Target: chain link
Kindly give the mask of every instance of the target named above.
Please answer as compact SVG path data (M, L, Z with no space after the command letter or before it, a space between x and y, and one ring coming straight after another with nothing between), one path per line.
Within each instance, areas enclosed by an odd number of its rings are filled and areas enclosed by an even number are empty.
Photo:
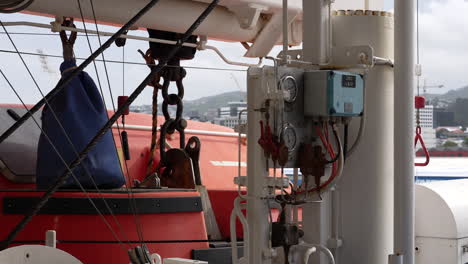
M163 100L162 106L162 110L165 120L165 122L161 128L160 137L160 152L162 165L166 165L166 153L165 149L166 143L166 136L172 134L176 131L178 131L180 140L180 148L185 149L185 129L187 126L187 121L182 117L183 113L183 104L184 90L183 79L186 75L186 72L184 68L180 66L180 59L174 59L169 62L168 65L173 67L168 67L163 70L160 75L164 80L161 88ZM169 87L172 82L176 82L177 93L169 93ZM169 106L176 106L176 113L175 117L171 117L169 110Z

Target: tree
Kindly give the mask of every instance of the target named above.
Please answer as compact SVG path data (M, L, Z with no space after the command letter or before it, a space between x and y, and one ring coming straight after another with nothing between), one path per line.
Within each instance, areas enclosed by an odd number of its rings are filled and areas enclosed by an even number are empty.
M468 147L468 137L465 137L463 143L462 143L464 147Z
M447 129L443 128L439 129L436 132L436 138L447 138L447 135L449 132Z
M445 143L444 141L443 147L457 147L458 145L457 143L449 140L448 139Z

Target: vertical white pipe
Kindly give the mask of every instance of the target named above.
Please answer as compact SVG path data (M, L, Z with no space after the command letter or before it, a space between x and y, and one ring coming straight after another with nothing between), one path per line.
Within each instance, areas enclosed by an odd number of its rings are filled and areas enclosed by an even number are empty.
M283 45L284 63L288 63L287 62L288 55L287 57L288 45L289 42L288 37L288 0L283 0L283 8L282 12L283 20L282 27L283 25Z
M339 236L343 240L343 244L337 251L341 263L355 263L364 264L387 263L388 255L393 249L393 192L394 104L393 68L385 66L376 66L367 73L365 84L365 126L361 142L352 154L348 156L342 178L339 184L340 219ZM338 15L333 17L333 40L335 46L347 46L370 45L373 49L375 56L392 59L394 55L393 42L393 17L379 14L353 15L353 11L348 15ZM354 118L349 127L349 142L355 142L359 132L360 122L359 118Z
M365 10L369 10L369 0L364 0L364 8Z
M56 231L54 230L49 230L45 232L47 233L46 234L45 245L49 247L56 248Z
M260 137L260 127L259 122L262 118L262 114L258 109L262 108L262 104L264 100L265 92L263 88L264 82L262 77L263 73L263 68L251 67L248 71L247 100L248 108L248 124L247 128L248 130L247 137L252 140L248 140L247 153L247 191L248 195L247 206L247 219L250 238L248 251L249 255L248 264L269 264L271 261L268 256L269 242L269 223L268 218L269 212L267 203L264 197L266 193L265 184L268 173L266 166L266 160L262 148L258 145L257 141Z
M394 164L395 166L394 175L394 253L403 255L403 264L414 264L414 162L413 143L414 87L415 43L415 0L395 0L395 68L394 72L395 82L395 115L394 120L395 124L394 137L395 141L394 158Z
M327 51L329 44L329 23L328 0L303 0L303 52L304 60L317 64L323 64L327 62Z

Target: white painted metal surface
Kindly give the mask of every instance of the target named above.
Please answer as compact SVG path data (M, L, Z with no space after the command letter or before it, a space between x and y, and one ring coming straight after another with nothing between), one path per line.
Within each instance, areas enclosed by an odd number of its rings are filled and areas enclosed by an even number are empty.
M252 42L253 44L244 56L251 57L262 57L267 55L274 45L281 43L282 29L282 20L281 16L282 0L224 0L195 32L195 34L227 41L239 41ZM183 33L202 11L211 0L162 0L151 11L137 22L134 28L150 28ZM132 1L126 0L95 0L94 4L97 17L99 23L121 25L128 21L139 9L145 5L147 1L139 0ZM66 16L80 18L79 10L75 1L70 1L70 4L64 4L64 0L36 0L26 11L42 14L61 17ZM289 19L288 34L289 45L300 45L302 41L302 0L288 0L288 15ZM365 7L365 0L336 0L333 6L334 9L356 9ZM86 20L94 21L89 4L83 3L84 15ZM372 9L382 9L384 0L372 0L368 6ZM322 39L312 32L307 32L306 36L315 39ZM306 5L318 2L322 4L329 0L320 1L304 1ZM308 15L306 20L316 20L316 16ZM320 21L324 22L320 16Z
M375 10L383 10L384 6L384 0L337 0L333 5L333 9L338 10L347 10L351 9L354 10L358 9Z
M442 181L416 185L415 194L415 216L416 254L415 256L417 264L437 264L441 263L462 264L468 262L468 254L465 248L468 244L468 180L453 180L449 181Z
M266 170L266 163L262 148L260 148L256 140L248 140L247 184L248 190L247 213L248 227L250 235L249 248L249 258L248 263L252 264L256 263L271 264L271 259L268 253L269 245L268 208L266 199L262 199L266 193L264 186L266 186L265 180L268 175L268 170ZM262 89L266 86L262 77L264 68L251 68L247 71L249 76L248 81L247 97L248 109L252 110L261 108L266 92ZM248 111L248 131L247 138L256 139L260 138L259 122L262 117L262 113L258 111Z
M451 180L449 181L442 181L420 184L416 185L416 230L416 236L422 236L438 238L458 239L468 237L468 180Z
M219 136L222 137L239 137L238 133L232 132L221 132L213 131L201 130L185 129L185 133L195 135ZM132 125L126 124L125 127L128 130L148 131L152 131L152 126ZM245 134L241 134L242 139L243 138L247 137L246 136ZM117 125L113 124L112 128L117 128ZM119 128L120 127L124 126L121 124L119 124ZM159 132L160 128L158 128Z
M166 264L207 264L209 263L205 261L193 260L178 258L166 258L163 263Z
M46 231L45 245L49 247L57 248L56 247L56 231L54 230L50 230Z
M377 66L369 71L366 81L365 112L366 125L360 144L347 160L342 180L339 185L340 206L338 235L343 241L343 246L337 250L338 263L357 263L364 264L387 263L388 255L392 250L393 224L392 218L393 210L393 110L393 69L387 66ZM376 56L387 58L393 58L393 19L387 16L371 15L341 15L333 17L333 40L335 46L371 45ZM350 125L350 144L355 141L358 133L360 120L356 118Z
M329 34L330 30L330 25L329 20L330 16L329 4L332 3L328 0L317 0L313 1L303 1L303 12L308 15L303 16L303 36L304 40L303 45L303 52L304 60L316 64L325 64L330 55L327 51L331 49L330 36Z
M75 264L83 264L79 260L74 257L66 252L52 247L39 245L24 245L20 246L9 248L0 252L0 263L11 264Z
M429 165L424 167L415 167L415 173L416 177L424 178L425 179L430 180L430 178L439 179L454 177L468 177L468 169L467 171L468 157L431 157ZM423 162L426 158L420 158L416 158L416 162Z
M199 2L187 0L161 0L158 4L136 23L135 27L149 28L177 32L184 32L203 11L208 4ZM217 7L207 18L195 32L198 35L206 35L213 38L235 41L250 41L254 39L262 27L265 23L264 19L259 19L255 26L251 29L243 29L234 13L223 7ZM110 23L120 25L125 23L145 5L149 1L141 0L95 0L94 5L97 19L105 23ZM67 4L62 0L35 0L33 4L26 10L56 16L80 17L79 9L76 1L71 1ZM85 1L82 5L85 18L94 21L89 3Z
M395 69L394 73L395 83L394 87L395 91L394 99L395 105L395 120L394 137L398 144L395 144L394 151L394 208L394 253L403 255L403 264L414 264L414 150L413 143L414 132L413 128L415 73L414 75L415 59L415 0L395 0Z

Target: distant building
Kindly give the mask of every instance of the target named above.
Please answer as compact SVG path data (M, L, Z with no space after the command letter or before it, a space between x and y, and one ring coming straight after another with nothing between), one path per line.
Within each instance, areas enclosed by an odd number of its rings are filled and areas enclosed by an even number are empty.
M206 113L204 115L203 121L207 121L214 122L214 121L218 116L218 109L214 108L209 108L211 109L208 109Z
M420 109L420 125L422 129L422 136L425 144L427 148L431 148L436 146L437 144L436 133L436 129L434 129L434 107L431 105L426 105L425 108ZM417 109L415 109L415 121L417 120L416 119ZM420 146L416 146L417 149ZM416 122L415 122L415 126L416 126Z
M218 115L216 119L215 117L215 123L221 125L226 126L232 128L234 128L239 125L239 115L240 111L247 109L247 103L242 101L237 101L239 102L230 102L229 101L228 106L218 108ZM245 124L247 120L247 116L248 115L244 114L240 118L241 124Z
M448 126L454 126L456 125L455 118L455 113L453 112L447 111L446 109L442 108L434 108L434 117L433 128L443 127Z
M201 121L201 117L198 111L196 110L192 110L194 111L189 111L187 114L188 119L190 120Z

